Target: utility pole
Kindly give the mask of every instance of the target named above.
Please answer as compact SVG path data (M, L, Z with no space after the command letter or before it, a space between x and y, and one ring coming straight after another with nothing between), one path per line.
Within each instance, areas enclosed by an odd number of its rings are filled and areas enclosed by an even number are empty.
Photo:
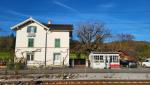
M45 43L45 66L46 68L46 64L47 52L47 36L48 30L46 30L46 34Z

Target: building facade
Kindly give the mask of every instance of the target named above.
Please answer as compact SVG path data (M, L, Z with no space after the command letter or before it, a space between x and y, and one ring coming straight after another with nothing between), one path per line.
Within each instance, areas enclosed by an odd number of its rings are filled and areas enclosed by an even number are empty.
M89 57L90 63L90 67L93 68L98 68L102 69L106 68L104 69L116 68L120 68L120 54L117 52L94 52L90 53Z
M26 20L12 27L11 28L11 29L16 31L16 39L15 52L16 58L15 56L15 61L17 61L17 59L24 59L28 67L29 66L60 66L64 65L68 66L69 64L69 50L70 46L69 46L73 28L72 25L66 24L53 24L49 22L48 24L42 23L30 17Z

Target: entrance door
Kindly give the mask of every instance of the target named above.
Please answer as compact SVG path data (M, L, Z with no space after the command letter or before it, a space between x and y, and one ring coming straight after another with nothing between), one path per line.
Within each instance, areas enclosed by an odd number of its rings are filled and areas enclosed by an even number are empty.
M54 53L53 62L54 65L61 65L61 54L59 53Z
M110 66L110 57L109 56L105 56L105 68L109 68Z

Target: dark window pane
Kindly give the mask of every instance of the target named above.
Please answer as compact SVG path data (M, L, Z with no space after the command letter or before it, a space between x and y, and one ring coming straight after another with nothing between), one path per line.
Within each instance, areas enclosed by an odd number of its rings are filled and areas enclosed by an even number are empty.
M31 60L30 59L30 55L28 53L27 55L27 61Z
M27 33L31 32L31 26L28 26L27 29Z
M110 56L110 62L112 62L112 56Z
M37 29L35 26L34 31L35 34L37 30Z

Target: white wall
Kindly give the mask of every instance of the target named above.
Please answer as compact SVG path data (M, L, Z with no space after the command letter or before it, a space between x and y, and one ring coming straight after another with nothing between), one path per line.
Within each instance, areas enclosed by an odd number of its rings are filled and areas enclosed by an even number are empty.
M48 32L47 47L48 47L47 50L47 60L49 60L48 64L51 65L54 63L50 61L53 61L53 57L50 56L53 56L54 53L60 53L61 54L61 58L62 62L64 57L65 59L66 55L67 57L65 60L65 65L67 65L68 67L69 63L69 32ZM60 39L60 48L55 48L55 39L58 38Z
M45 40L46 32L43 27L36 23L31 23L33 24L30 24L24 27L23 28L16 31L16 49L15 47L16 53L16 57L22 57L26 57L26 52L24 51L35 51L37 49L41 49L41 52L35 52L34 61L30 63L33 65L34 62L36 65L40 65L35 63L37 63L37 61L41 61L44 65L45 57ZM47 39L47 59L45 59L49 61L47 61L47 65L52 65L53 63L53 54L55 53L59 53L57 52L61 53L62 58L61 59L62 61L64 56L65 58L67 54L67 57L65 61L65 65L69 65L69 32L65 32L65 31L63 32L48 32ZM36 37L32 37L34 38L34 47L32 48L28 48L28 39L27 26L37 26L37 28ZM54 47L55 45L55 38L60 38L61 44L60 43L60 48L56 48ZM21 52L24 52L22 56Z

